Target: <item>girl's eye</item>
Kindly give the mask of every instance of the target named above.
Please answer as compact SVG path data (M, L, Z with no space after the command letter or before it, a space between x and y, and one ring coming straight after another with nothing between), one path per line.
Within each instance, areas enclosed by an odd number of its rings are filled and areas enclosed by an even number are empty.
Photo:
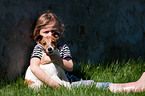
M53 35L56 39L60 34L58 32L54 32Z
M49 31L45 31L44 33L49 33Z
M46 42L44 42L43 45L44 47L46 44Z

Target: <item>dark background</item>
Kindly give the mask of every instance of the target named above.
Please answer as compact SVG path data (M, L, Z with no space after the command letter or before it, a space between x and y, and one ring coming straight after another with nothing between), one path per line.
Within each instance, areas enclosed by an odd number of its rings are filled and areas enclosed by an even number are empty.
M39 14L48 9L53 10L56 14L63 22L66 26L66 29L60 41L67 44L70 48L75 64L80 61L87 61L89 60L95 64L99 64L97 63L109 59L115 59L132 58L136 59L140 58L144 60L145 48L145 0L0 0L0 60L0 78L8 77L9 80L15 79L17 76L21 76L25 73L26 69L29 65L30 56L32 52L33 48L35 44L31 37L36 20L38 18Z

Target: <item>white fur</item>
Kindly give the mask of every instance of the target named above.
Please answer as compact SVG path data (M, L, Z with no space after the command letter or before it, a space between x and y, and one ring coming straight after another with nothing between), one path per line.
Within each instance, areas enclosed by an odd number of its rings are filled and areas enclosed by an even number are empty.
M40 64L40 68L41 68L54 80L61 85L64 85L66 87L70 87L70 83L69 83L64 71L60 66L54 63L49 63L44 65ZM27 87L36 88L40 88L41 85L43 85L43 82L38 79L32 72L30 68L30 65L27 69L25 76L25 79L35 82ZM56 50L55 49L55 54L59 54L60 53Z

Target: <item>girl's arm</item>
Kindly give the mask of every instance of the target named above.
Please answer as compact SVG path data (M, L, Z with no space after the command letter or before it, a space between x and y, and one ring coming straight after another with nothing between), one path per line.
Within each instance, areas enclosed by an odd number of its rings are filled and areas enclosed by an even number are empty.
M55 54L49 56L52 62L56 63L57 64L63 68L64 69L68 71L72 71L73 69L73 63L72 59L68 58L67 59L63 59L57 55Z
M30 68L34 75L42 81L49 85L49 86L54 87L60 88L60 85L52 79L51 80L50 76L45 73L40 67L40 59L35 57L33 57L32 59L31 57L30 64Z

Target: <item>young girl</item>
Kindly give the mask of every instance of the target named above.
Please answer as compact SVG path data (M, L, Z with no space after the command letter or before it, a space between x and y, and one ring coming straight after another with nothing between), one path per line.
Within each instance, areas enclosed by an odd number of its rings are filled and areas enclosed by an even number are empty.
M58 40L60 35L62 34L64 30L64 26L61 22L56 15L48 11L41 15L38 19L33 33L34 39L35 40L37 44L34 48L33 52L31 56L30 63L30 68L34 75L39 79L47 84L51 87L56 87L60 88L60 85L52 79L39 67L40 63L50 63L48 62L52 61L60 66L64 69L68 71L72 71L73 69L73 65L72 58L70 52L69 47L65 44L61 46L58 46L58 47L61 57L58 57L60 56L54 54L49 56L46 56L42 58L42 52L43 50L41 44L38 43L36 39L39 35L46 37L49 36L53 36Z
M50 86L51 87L55 87L60 88L61 86L47 75L40 67L39 65L44 63L48 63L51 61L52 61L60 66L67 71L72 71L73 69L73 63L71 54L69 48L66 44L62 45L59 45L58 47L61 57L58 57L60 56L54 54L49 56L46 56L42 58L42 52L43 50L41 44L38 43L36 39L39 35L41 35L45 37L49 36L53 36L58 40L60 36L63 32L64 30L64 26L56 15L48 11L47 11L38 18L33 34L35 40L37 44L34 48L33 52L31 56L30 63L30 68L34 75L39 79ZM135 82L118 84L107 82L108 83L95 82L92 80L83 80L75 82L72 82L71 85L72 86L78 87L82 85L89 86L95 85L97 89L98 88L103 88L104 90L108 89L113 92L121 92L125 91L128 92L132 91L137 92L145 91L145 71L142 76L139 80Z

